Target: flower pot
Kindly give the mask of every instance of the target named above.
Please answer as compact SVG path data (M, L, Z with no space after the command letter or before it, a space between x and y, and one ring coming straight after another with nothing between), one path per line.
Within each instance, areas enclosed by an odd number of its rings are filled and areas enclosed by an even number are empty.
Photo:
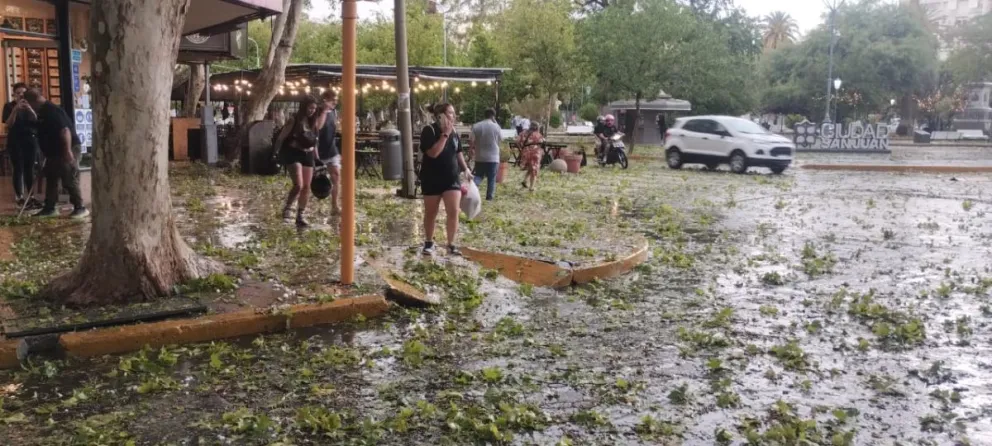
M506 171L508 170L509 164L508 162L500 162L498 170L496 177L496 182L500 184L504 181Z
M567 173L577 173L580 171L582 159L582 155L569 155L565 157L565 159L567 166Z

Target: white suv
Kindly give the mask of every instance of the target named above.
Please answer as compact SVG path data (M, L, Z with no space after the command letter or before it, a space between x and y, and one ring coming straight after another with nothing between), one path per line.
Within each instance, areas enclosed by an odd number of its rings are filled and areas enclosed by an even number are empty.
M687 163L700 163L713 170L720 164L729 164L732 172L743 173L750 167L766 167L776 174L782 173L792 162L795 146L791 140L770 132L763 127L749 120L726 116L698 116L677 119L673 126L665 134L664 147L668 166L673 169L678 169Z

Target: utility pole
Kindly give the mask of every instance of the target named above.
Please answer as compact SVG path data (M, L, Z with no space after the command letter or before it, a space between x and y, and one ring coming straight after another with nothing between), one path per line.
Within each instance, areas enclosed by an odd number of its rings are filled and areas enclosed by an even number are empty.
M832 89L833 77L832 73L833 67L833 61L835 41L835 21L836 9L831 9L830 14L830 27L829 25L830 32L829 53L828 74L826 84L827 82L827 91L825 109L825 121L831 123L830 112L832 97Z
M404 173L402 186L399 192L400 196L406 198L416 198L416 193L413 148L411 108L409 77L405 0L394 0L394 23L396 58L396 74L398 95L397 100L397 122L400 133L403 156L403 167Z
M357 7L357 0L343 0L342 5L342 107L341 125L342 144L341 149L342 157L340 198L342 203L342 213L340 231L340 260L341 284L352 285L354 281L355 253L355 155L356 127L356 40L358 12Z

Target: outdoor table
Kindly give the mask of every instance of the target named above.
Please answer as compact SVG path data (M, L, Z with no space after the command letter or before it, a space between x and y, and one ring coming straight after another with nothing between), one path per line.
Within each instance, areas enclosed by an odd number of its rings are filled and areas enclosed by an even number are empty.
M561 150L567 148L567 144L544 142L542 145L544 152L541 162L542 167L549 165L555 159L559 158Z
M376 168L379 163L380 152L376 147L375 141L367 140L358 142L362 145L356 152L356 173L363 174L374 177L379 178L380 174Z

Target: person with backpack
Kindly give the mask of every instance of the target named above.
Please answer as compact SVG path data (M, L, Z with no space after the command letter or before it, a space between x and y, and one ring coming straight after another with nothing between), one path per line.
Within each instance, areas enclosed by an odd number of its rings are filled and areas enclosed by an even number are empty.
M293 218L292 207L293 202L297 201L296 224L299 228L310 226L304 216L309 197L311 181L315 164L315 152L318 131L324 124L325 115L318 105L317 100L311 96L307 96L300 102L298 110L285 124L274 142L275 156L287 170L292 181L292 185L283 208L282 216L285 221Z
M420 149L423 153L420 176L424 203L424 222L425 240L422 252L426 255L434 255L434 235L437 215L443 200L446 213L446 231L448 254L459 255L459 251L455 244L458 227L458 216L460 211L461 191L460 173L470 174L470 170L463 155L463 148L454 127L456 118L454 106L444 103L434 107L435 122L423 128L420 140Z

